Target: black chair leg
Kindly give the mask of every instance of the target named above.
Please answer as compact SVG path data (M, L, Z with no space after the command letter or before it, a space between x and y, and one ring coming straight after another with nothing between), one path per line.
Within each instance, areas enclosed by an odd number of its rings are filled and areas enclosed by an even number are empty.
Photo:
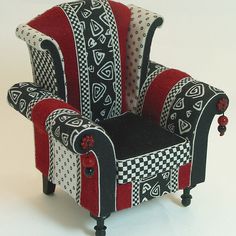
M110 215L110 214L106 216L98 217L96 217L91 214L90 214L92 218L93 218L97 221L97 225L94 228L96 232L95 231L95 236L104 236L106 235L106 231L107 227L104 225L105 219L109 217Z
M43 193L47 195L53 194L55 191L55 189L56 185L49 181L47 176L42 175L43 181Z
M191 190L195 187L197 186L195 185L193 186L188 187L183 190L183 195L181 195L182 201L182 205L186 207L190 205L191 203L192 195L190 193Z

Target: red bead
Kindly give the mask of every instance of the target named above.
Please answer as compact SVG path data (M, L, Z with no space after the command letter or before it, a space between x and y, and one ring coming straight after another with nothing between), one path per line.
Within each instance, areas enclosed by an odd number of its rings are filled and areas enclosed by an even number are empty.
M217 109L219 112L223 112L227 109L228 105L228 100L225 98L223 98L219 100L217 104Z
M91 168L95 166L96 164L96 160L91 156L89 155L87 156L82 159L82 163L83 167L87 168Z
M220 126L226 126L228 123L228 118L225 116L223 115L218 118L218 122Z
M85 136L82 138L82 140L81 145L82 149L87 150L93 147L94 147L95 142L93 138L93 136L87 136L89 135Z

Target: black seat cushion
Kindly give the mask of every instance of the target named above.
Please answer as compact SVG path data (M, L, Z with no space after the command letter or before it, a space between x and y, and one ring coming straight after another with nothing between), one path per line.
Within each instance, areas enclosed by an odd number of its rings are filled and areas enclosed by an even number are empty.
M103 127L113 142L115 147L116 155L117 160L124 160L129 158L139 156L151 152L159 150L181 143L185 142L184 139L164 129L154 122L146 118L136 115L129 112L114 118L101 121L98 124Z

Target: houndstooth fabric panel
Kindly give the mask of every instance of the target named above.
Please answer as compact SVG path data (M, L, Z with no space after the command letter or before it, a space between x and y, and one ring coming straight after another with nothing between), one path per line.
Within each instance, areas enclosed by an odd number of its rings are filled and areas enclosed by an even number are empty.
M172 104L175 100L176 95L178 94L185 85L191 81L195 80L194 79L190 77L186 77L181 80L172 88L168 94L164 103L160 119L160 126L165 127L166 127L167 120L169 113L170 109L172 106Z
M156 173L161 173L165 171L168 171L174 168L178 168L180 166L188 163L191 161L190 150L190 143L186 140L185 142L157 151L140 156L132 158L127 159L123 161L119 160L117 161L118 177L118 184L122 184L136 181L143 178L154 175Z
M53 60L49 52L45 51L41 51L36 49L32 47L29 47L29 48L31 55L31 59L33 70L34 82L50 92L55 95L59 94L58 93L58 88L55 70Z
M79 21L77 16L73 8L70 4L65 3L58 6L66 13L72 28L76 45L77 51L77 56L79 64L80 85L80 89L82 92L82 96L80 96L82 106L81 107L81 112L85 117L90 118L91 118L90 105L90 93L88 65L87 58L86 46L83 34L83 28Z
M156 66L156 70L151 73L147 78L144 83L141 89L140 88L140 93L138 99L137 107L136 110L137 114L141 114L142 112L143 105L145 96L149 87L154 79L160 74L168 69L164 66L157 64Z

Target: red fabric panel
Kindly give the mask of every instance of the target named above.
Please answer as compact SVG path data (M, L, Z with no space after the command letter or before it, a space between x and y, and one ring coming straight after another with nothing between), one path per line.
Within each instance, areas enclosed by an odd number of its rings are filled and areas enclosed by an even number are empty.
M190 184L191 171L191 167L192 163L189 163L185 165L179 167L179 175L178 177L179 189L183 189L189 186Z
M48 136L46 132L44 131L43 131L35 126L34 125L35 143L35 154L36 168L40 171L46 176L48 175L49 165L49 147Z
M79 112L79 111L70 105L62 101L54 99L46 99L39 102L33 107L32 112L32 121L35 123L33 124L42 130L42 131L45 130L45 122L47 118L50 113L57 109L65 108L73 110Z
M170 69L168 70L163 72L155 78L151 85L149 87L146 94L143 109L143 115L147 116L151 118L159 123L160 121L160 117L163 107L166 98L169 92L176 83L189 75L183 72L174 69Z
M81 195L80 202L81 206L82 206L90 211L94 216L98 216L99 214L99 199L98 178L99 174L98 172L98 168L97 164L93 167L94 169L94 175L91 177L87 177L85 174L85 167L81 166ZM81 163L83 163L83 159L87 157L85 155L81 155ZM93 153L91 153L91 157L95 159L96 162L97 163L96 158Z
M131 198L132 194L132 183L128 183L126 184L117 184L117 210L123 210L121 209L131 208L131 204L132 200Z
M126 6L120 3L110 1L110 3L117 25L119 37L120 48L121 60L122 80L122 112L124 112L127 110L126 105L126 90L125 86L126 80L126 46L128 31L130 21L131 13L130 9Z
M34 124L35 136L35 142L36 164L36 168L40 170L43 174L47 176L48 175L49 165L49 148L48 135L45 129L45 122L49 114L56 109L65 108L71 109L76 111L78 111L65 102L53 99L45 99L35 105L32 110L32 120Z
M80 102L79 95L78 73L78 69L77 60L75 46L73 35L70 24L67 18L62 9L58 7L54 7L36 18L29 22L28 25L37 30L55 39L59 45L62 52L64 58L66 78L67 83L68 95L68 103L76 108L80 108L79 100Z

